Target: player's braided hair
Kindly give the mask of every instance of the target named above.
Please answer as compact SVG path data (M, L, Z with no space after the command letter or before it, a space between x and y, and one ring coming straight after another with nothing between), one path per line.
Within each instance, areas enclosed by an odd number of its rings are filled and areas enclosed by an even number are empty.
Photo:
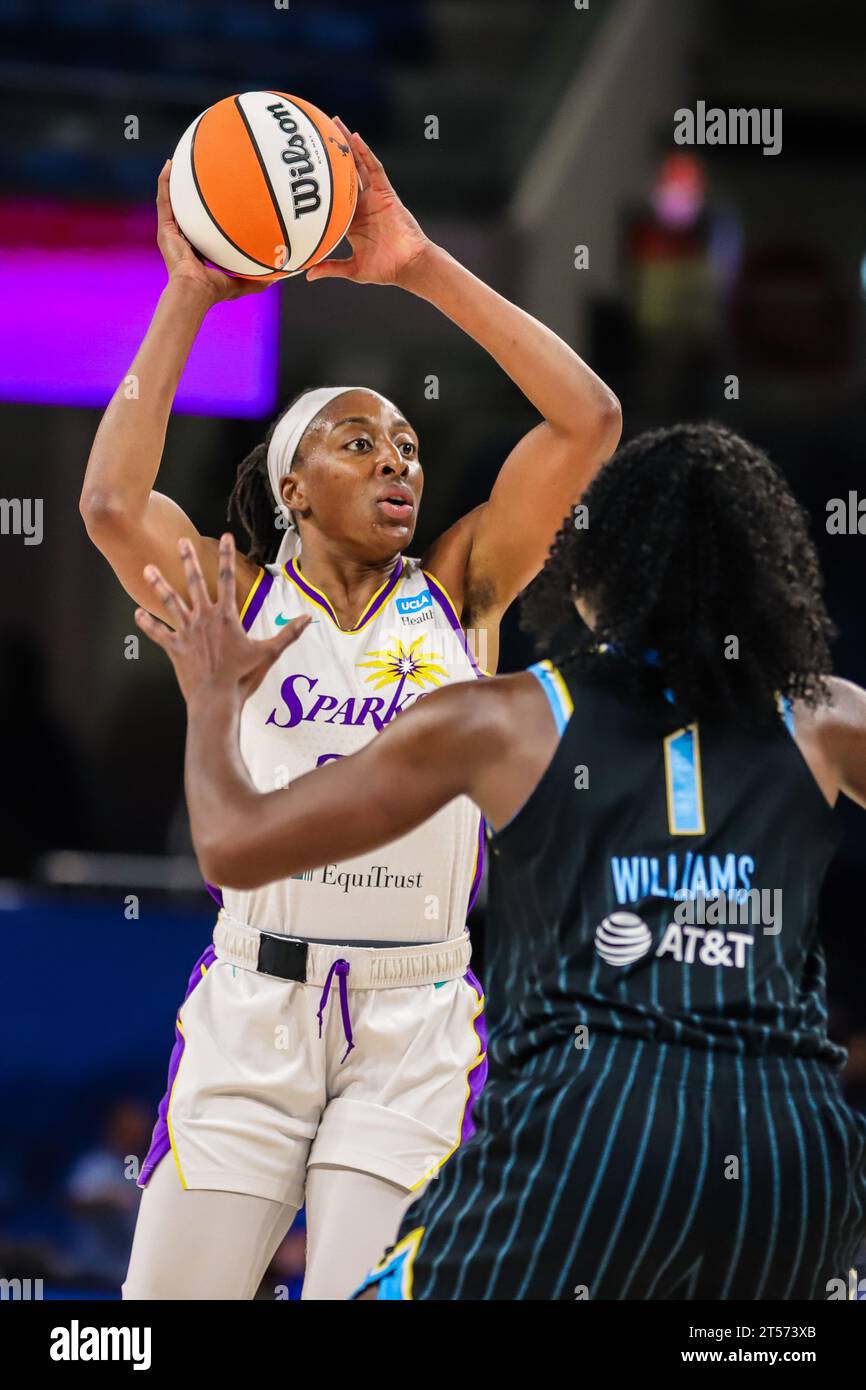
M568 626L572 660L597 678L611 677L645 699L657 700L665 689L673 691L678 718L717 718L757 727L775 717L777 694L814 705L827 696L825 677L832 669L829 646L834 630L825 607L817 553L807 531L807 518L778 469L762 451L718 424L685 424L640 435L619 449L591 483L582 500L589 516L584 530L569 516L556 536L545 567L523 598L523 622L545 649ZM573 600L582 595L593 612L593 631L575 623Z
M253 564L264 565L275 559L283 533L278 524L278 513L268 477L267 458L268 447L275 428L281 418L310 387L305 387L287 405L284 410L270 425L263 441L255 446L239 465L234 485L229 498L227 517L231 521L235 516L249 538L250 546L247 557ZM295 463L303 462L299 451L295 456Z

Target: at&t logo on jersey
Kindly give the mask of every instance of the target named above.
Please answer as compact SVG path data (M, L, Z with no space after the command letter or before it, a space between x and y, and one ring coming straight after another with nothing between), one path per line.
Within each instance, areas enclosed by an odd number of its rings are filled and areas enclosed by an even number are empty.
M433 600L429 589L420 593L406 597L396 599L395 605L403 623L412 625L432 620L433 616Z
M616 966L627 965L644 956L652 946L652 937L648 926L638 915L628 912L614 912L603 920L596 930L595 941L597 951L606 963Z
M754 944L754 937L746 932L717 930L670 921L654 954L656 958L668 957L680 963L744 969L747 960L746 949ZM650 953L654 942L647 923L635 913L616 911L607 916L595 930L595 949L607 964L616 967L631 965Z

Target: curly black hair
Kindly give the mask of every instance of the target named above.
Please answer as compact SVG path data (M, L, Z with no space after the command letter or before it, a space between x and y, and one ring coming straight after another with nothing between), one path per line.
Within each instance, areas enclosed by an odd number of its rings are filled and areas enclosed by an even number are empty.
M589 485L580 505L557 533L544 569L523 596L522 625L534 633L544 652L568 629L570 650L565 655L589 676L616 681L642 699L656 701L669 690L679 718L717 719L755 727L776 719L778 695L815 705L827 697L826 675L832 670L829 646L834 630L824 603L818 556L808 533L806 513L795 500L781 472L762 451L720 424L681 424L640 435L620 448ZM583 598L591 614L592 629L577 622L573 601Z

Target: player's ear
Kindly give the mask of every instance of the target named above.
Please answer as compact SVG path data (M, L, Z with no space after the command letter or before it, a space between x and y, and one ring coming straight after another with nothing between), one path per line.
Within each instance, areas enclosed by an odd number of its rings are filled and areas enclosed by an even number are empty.
M284 503L291 509L300 509L304 506L302 481L296 473L290 473L281 480L281 497Z

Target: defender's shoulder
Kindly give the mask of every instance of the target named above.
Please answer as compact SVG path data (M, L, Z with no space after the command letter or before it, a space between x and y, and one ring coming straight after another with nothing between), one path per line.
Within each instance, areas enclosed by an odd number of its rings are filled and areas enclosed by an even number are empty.
M836 730L843 727L852 728L866 728L866 690L853 682L836 676L826 678L826 697L811 706L801 701L795 702L794 709L796 728L810 729L816 732Z

